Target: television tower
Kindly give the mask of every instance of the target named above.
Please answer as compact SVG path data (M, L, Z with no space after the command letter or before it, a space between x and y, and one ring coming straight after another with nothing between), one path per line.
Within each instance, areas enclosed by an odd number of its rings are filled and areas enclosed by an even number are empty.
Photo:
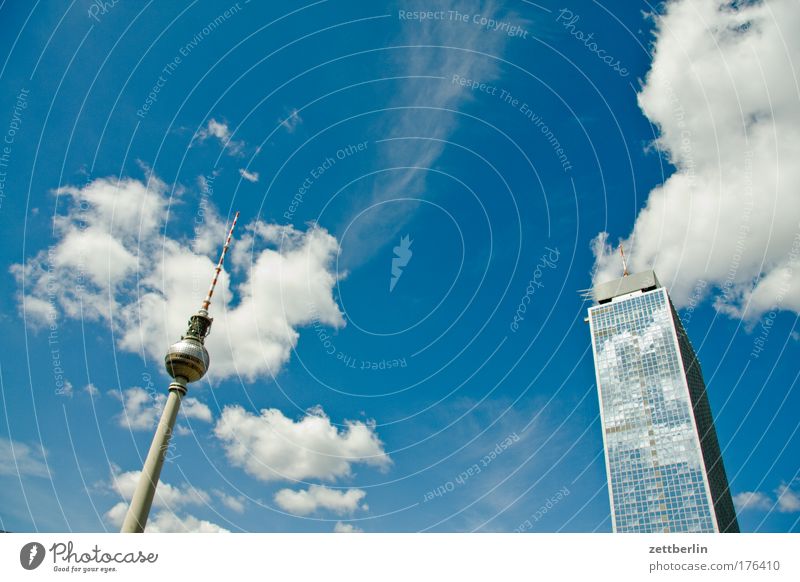
M209 317L208 310L239 215L237 211L220 256L208 293L198 312L190 317L186 334L180 340L169 347L165 359L166 370L173 380L169 387L169 394L144 465L121 530L122 533L143 533L146 524L182 399L188 391L187 384L201 379L207 371L210 363L210 358L203 341L209 334L213 318Z

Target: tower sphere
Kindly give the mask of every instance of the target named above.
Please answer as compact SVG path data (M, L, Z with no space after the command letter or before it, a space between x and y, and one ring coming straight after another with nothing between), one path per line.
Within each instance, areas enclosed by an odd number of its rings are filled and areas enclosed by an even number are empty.
M171 377L176 378L180 377L184 378L189 382L195 382L204 376L210 363L210 357L207 350L201 342L191 337L187 337L171 345L168 350L165 359L165 366L168 373Z

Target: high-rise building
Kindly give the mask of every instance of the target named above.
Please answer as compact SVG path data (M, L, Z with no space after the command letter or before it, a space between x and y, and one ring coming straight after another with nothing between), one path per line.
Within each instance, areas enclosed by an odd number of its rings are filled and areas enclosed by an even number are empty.
M697 357L665 288L661 287L653 271L647 271L595 286L594 297L599 304L588 309L601 416L613 529L617 532L739 532L738 525L703 379Z

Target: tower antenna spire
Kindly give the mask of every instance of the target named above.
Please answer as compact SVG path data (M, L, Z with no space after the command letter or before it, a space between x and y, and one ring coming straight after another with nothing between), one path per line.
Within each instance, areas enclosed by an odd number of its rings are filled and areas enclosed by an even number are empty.
M221 272L225 257L230 245L232 235L239 217L239 212L237 211L234 217L217 265L215 271L211 284L206 297L202 304L201 309L207 312L217 283L220 272Z
M624 252L624 246L620 241L620 252L623 268L623 276L625 277L629 275L626 258Z

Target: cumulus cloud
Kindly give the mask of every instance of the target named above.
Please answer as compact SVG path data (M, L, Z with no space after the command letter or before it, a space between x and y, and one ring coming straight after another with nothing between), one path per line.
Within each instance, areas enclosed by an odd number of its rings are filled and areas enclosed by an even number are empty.
M800 495L787 484L783 483L776 490L778 509L780 512L787 513L794 513L800 511Z
M44 458L44 454L42 448L38 446L33 446L17 441L11 440L4 438L0 438L0 475L21 476L49 477L49 473Z
M771 495L760 492L743 492L734 496L734 502L738 510L760 510L765 511L775 509L782 513L793 513L800 512L800 493L791 487L791 485L783 482L774 491L775 496L774 501Z
M82 187L65 186L54 191L59 203L67 206L66 214L56 216L53 226L57 244L39 253L23 265L13 265L11 270L19 283L25 282L25 295L20 298L29 321L43 325L50 323L60 315L88 320L110 320L111 314L119 310L118 296L124 292L123 284L135 274L139 260L137 243L140 234L157 237L158 226L164 213L166 185L154 178L145 183L132 179L99 178Z
M227 228L208 201L204 201L202 219L191 242L164 235L163 219L168 201L168 186L151 175L146 183L131 179L98 178L81 188L69 186L58 190L60 212L55 221L56 244L11 269L21 287L19 301L28 321L46 325L58 317L98 321L114 327L119 348L135 353L146 353L160 361L167 346L185 333L187 317L197 310L207 290ZM242 222L231 255L241 281L234 286L226 270L222 271L211 309L213 330L206 343L213 359L208 376L215 380L237 375L249 380L276 374L288 359L299 338L298 328L312 323L340 328L345 322L332 293L337 281L334 263L340 248L336 239L320 226L309 226L305 231L258 221Z
M218 139L222 145L230 155L236 156L241 155L245 145L244 140L233 140L229 126L224 122L220 122L212 118L205 127L200 129L197 133L196 137L199 142L203 142L212 137Z
M259 172L250 172L243 168L239 168L239 173L242 178L252 183L257 183L259 180Z
M369 508L361 503L367 493L360 489L350 489L344 490L332 489L323 485L312 485L306 490L280 489L274 496L275 503L284 510L295 515L305 516L320 510L328 510L340 515L353 513L357 510L365 510Z
M769 510L772 506L772 502L769 496L760 492L742 492L735 495L733 499L737 511L756 510Z
M192 515L188 514L181 517L171 512L162 511L157 513L153 518L149 519L145 529L149 533L230 533L229 530L207 520L199 519Z
M775 308L800 312L800 165L794 162L800 154L800 112L796 82L790 73L800 62L800 13L794 0L776 0L769 2L722 2L718 0L672 0L657 19L653 61L638 99L642 111L660 129L656 145L677 169L666 182L650 192L646 205L638 214L632 232L624 241L632 272L654 267L678 306L686 305L698 280L705 280L717 310L749 320ZM606 232L595 238L596 284L621 275L620 262Z
M206 422L212 422L212 415L209 407L195 398L187 397L182 400L181 407L181 412L185 417L200 420ZM166 396L164 396L164 400L166 400Z
M359 528L351 523L344 523L340 521L335 524L333 532L338 533L363 533L363 529Z
M56 390L56 394L67 397L72 397L74 393L73 387L72 383L68 380L64 380L62 386Z
M320 408L312 409L306 416L296 421L286 417L278 409L263 409L258 415L245 411L241 406L229 406L224 408L214 430L215 435L222 443L229 461L252 476L263 481L317 479L332 481L352 474L352 465L358 463L385 469L390 465L391 461L375 431L374 423L366 423L358 421L345 421L345 427L338 430Z
M109 393L121 400L124 409L116 418L119 426L133 430L149 430L155 428L159 420L167 398L165 393L151 392L141 387L133 387L120 392L113 391ZM187 418L208 422L213 420L211 410L203 403L192 397L186 397L182 400L180 413Z
M245 507L245 498L241 496L232 496L220 490L215 490L214 494L223 504L226 507L237 513L244 513Z
M228 532L228 530L208 521L197 518L189 513L179 517L175 511L188 505L199 506L209 506L210 498L207 492L189 485L182 487L175 487L161 480L158 484L153 502L153 511L144 530L149 533L193 532L204 533ZM111 489L125 500L114 505L104 516L114 527L121 527L140 476L140 470L120 473L115 468L112 474Z

